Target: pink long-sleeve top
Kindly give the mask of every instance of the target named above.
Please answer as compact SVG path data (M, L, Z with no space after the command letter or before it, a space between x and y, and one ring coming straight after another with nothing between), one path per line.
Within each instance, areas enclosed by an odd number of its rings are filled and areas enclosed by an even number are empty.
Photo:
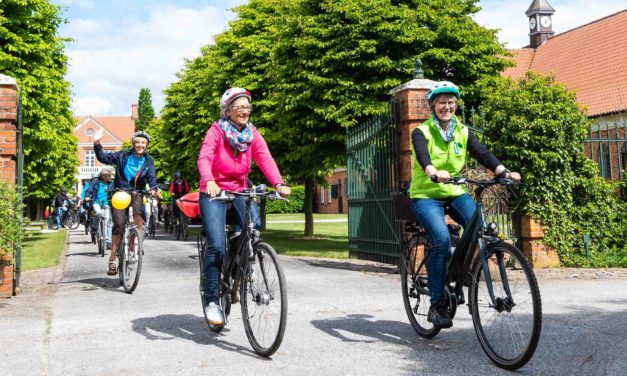
M246 152L240 152L236 155L227 140L224 133L216 122L209 129L203 142L197 162L200 175L200 192L206 192L207 182L213 180L223 190L240 191L248 187L246 178L251 170L251 164L254 160L274 187L283 182L280 172L261 134L253 126L253 140Z

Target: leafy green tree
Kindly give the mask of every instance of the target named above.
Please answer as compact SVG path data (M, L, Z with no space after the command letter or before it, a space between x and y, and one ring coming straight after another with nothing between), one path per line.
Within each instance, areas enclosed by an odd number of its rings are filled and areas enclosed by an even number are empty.
M275 48L272 73L275 85L271 89L269 100L273 105L274 128L268 137L273 146L280 145L279 161L293 177L305 180L306 194L306 217L305 236L313 235L313 224L310 210L312 203L314 182L320 179L332 168L346 163L345 140L345 128L359 124L369 117L388 111L389 90L409 79L417 57L425 62L427 78L452 80L469 91L466 101L471 102L475 83L480 77L496 75L507 63L498 56L505 53L493 31L481 27L472 20L471 15L479 10L474 1L399 0L301 0L297 12L288 13Z
M230 24L230 29L215 38L215 44L204 48L202 56L187 63L177 82L168 89L161 134L172 143L170 155L162 161L172 169L196 169L188 160L195 160L202 138L209 124L206 116L216 119L220 94L229 86L242 86L253 90L255 104L254 123L260 126L282 171L305 186L306 237L313 235L312 207L314 182L319 181L332 168L345 164L345 128L359 124L365 119L387 111L390 89L410 79L417 56L427 63L426 72L430 78L453 80L469 91L467 102L471 101L475 83L480 77L495 75L508 63L498 57L506 53L497 41L495 32L478 26L470 16L479 10L474 0L451 2L439 0L273 0L269 1L251 0L248 4L235 8L238 18Z
M51 197L63 186L70 187L74 182L78 160L76 156L77 150L77 140L73 133L75 122L70 106L70 87L64 77L67 71L67 58L64 52L65 44L69 40L58 37L58 28L62 20L59 7L46 0L2 0L0 4L0 72L13 77L18 81L23 107L24 145L25 162L24 175L24 193L26 198L35 199L43 199Z
M139 93L138 106L138 117L135 121L135 131L147 129L150 123L154 121L155 117L155 112L152 103L151 93L150 89L146 88L142 88Z
M575 95L564 86L556 83L552 77L544 77L532 73L517 82L504 78L495 78L483 83L484 100L481 107L485 117L486 144L511 169L521 171L525 185L521 189L516 209L521 213L529 214L548 225L545 241L557 250L563 264L570 266L627 266L627 245L624 240L627 233L627 204L618 198L618 185L600 178L595 163L586 156L583 142L591 125L584 111L578 106ZM585 257L583 238L584 233L592 238L592 255L589 259Z

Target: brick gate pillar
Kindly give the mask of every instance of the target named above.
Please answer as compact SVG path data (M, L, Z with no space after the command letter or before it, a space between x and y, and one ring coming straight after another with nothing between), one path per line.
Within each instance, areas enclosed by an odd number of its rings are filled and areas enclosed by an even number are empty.
M435 81L423 78L420 60L417 60L414 79L389 91L396 98L396 105L397 119L399 126L399 139L400 167L401 183L403 184L410 181L412 172L413 163L418 163L412 158L411 149L411 132L420 124L427 120L430 115L430 110L426 95L430 87Z
M0 179L4 180L11 184L16 184L17 129L17 113L18 109L17 102L17 84L15 78L0 74Z
M0 74L0 179L5 181L12 185L16 184L17 136L17 115L18 111L17 92L17 84L15 78ZM14 270L13 261L12 250L0 250L0 297L11 297L13 293Z

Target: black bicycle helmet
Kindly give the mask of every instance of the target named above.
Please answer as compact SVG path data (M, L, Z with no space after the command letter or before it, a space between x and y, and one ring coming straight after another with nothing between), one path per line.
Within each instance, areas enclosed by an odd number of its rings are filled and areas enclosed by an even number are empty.
M142 138L146 139L149 144L150 140L150 137L147 132L140 130L141 131L136 131L133 135L132 140L134 140L136 138Z

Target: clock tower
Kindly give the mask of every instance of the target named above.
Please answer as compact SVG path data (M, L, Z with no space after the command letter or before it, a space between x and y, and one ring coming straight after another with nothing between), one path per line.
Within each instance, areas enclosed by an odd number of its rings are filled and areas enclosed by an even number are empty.
M552 21L551 17L555 10L550 6L546 0L534 0L526 12L526 14L529 18L530 41L530 45L532 48L536 48L543 44L548 38L554 35L552 28Z

